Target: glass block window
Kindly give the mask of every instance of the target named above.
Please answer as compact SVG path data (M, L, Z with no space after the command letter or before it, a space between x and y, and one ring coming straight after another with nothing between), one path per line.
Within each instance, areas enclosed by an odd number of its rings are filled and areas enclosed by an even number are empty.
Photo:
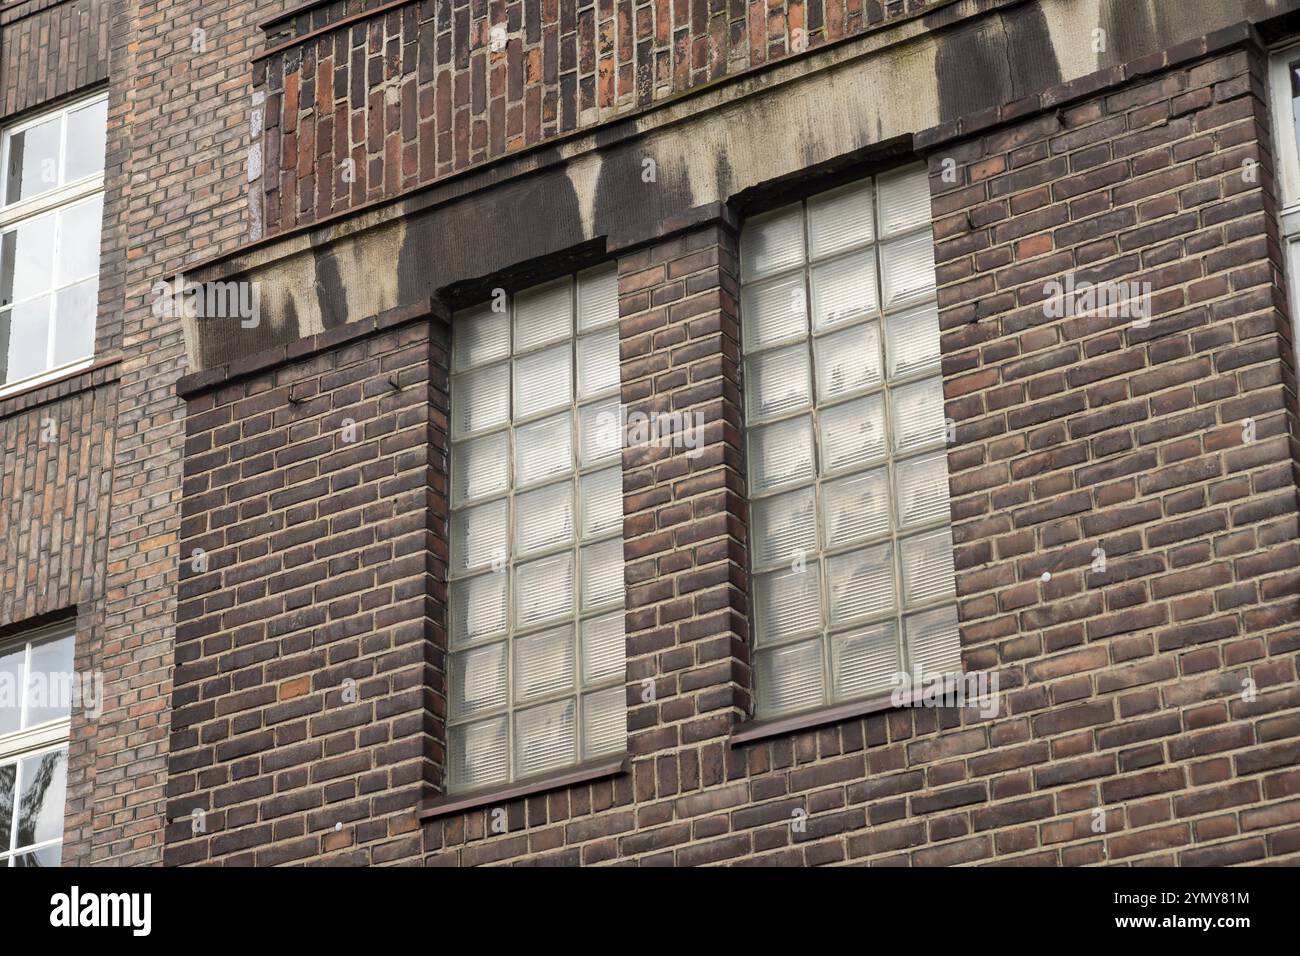
M518 293L495 309L492 303L456 315L453 321L451 407L449 746L448 792L461 792L551 773L625 750L624 618L620 385L617 276L609 265Z
M946 461L946 446L928 180L923 166L872 177L751 219L744 226L741 239L743 368L751 519L756 715L768 718L891 691L899 671L952 672L960 669Z
M88 361L93 355L98 295L107 101L103 94L4 129L0 150L0 387L18 382L31 382Z
M27 637L0 643L0 867L52 867L60 864L67 768L67 746L72 702L74 635L71 625L38 631Z

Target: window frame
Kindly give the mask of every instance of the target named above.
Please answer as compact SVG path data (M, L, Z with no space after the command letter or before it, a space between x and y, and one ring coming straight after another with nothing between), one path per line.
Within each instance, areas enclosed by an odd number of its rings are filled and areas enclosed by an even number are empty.
M1300 126L1295 113L1296 90L1293 84L1291 63L1300 64L1300 40L1293 39L1270 50L1268 62L1270 111L1274 133L1274 151L1278 206L1277 211L1285 271L1288 279L1288 297L1292 318L1293 358L1300 357L1300 312L1300 196Z
M42 216L73 207L103 195L105 187L105 163L101 163L99 171L59 185L30 197L10 203L6 201L9 182L8 163L13 136L58 117L60 121L59 148L59 177L65 175L67 160L68 117L72 113L108 99L108 90L100 90L87 96L83 96L0 129L0 236ZM0 399L87 368L94 363L96 352L93 331L90 354L57 365L51 364L42 371L0 384ZM56 321L54 310L58 292L87 281L89 275L58 286L51 275L51 287L41 295L50 295L50 313L47 319L47 328L52 330ZM56 215L52 243L54 264L58 264L61 248L61 233ZM53 363L54 336L50 334L47 346L47 362ZM99 254L102 259L103 226L101 206ZM97 295L93 319L96 332L99 320ZM15 301L4 307L11 311L22 303ZM101 262L97 262L94 278L99 279Z
M815 548L805 556L818 564L818 595L822 624L790 637L759 642L759 601L751 600L752 653L821 641L822 702L768 713L759 709L761 677L756 659L750 664L753 711L749 725L732 735L732 745L891 707L892 688L884 688L849 698L835 697L834 637L894 625L899 671L913 669L904 623L910 618L951 607L957 630L957 669L961 669L959 600L954 583L951 592L910 605L905 602L901 547L904 541L947 530L951 539L951 513L905 526L899 513L898 466L940 455L947 483L947 451L951 446L950 434L902 451L894 449L893 392L925 381L943 382L941 355L931 364L891 377L889 369L889 320L937 304L937 281L926 292L890 305L885 302L885 245L928 234L933 249L933 219L884 233L879 184L926 168L914 159L880 168L752 213L742 225L739 236L741 311L741 386L746 466L751 485L747 494L750 523L748 569L751 583L790 567L790 561L759 563L756 553L756 504L811 488L816 516ZM827 568L831 559L883 546L889 546L895 599L891 609L859 615L847 623L833 624L829 618L831 583ZM818 331L814 323L813 273L818 267L868 252L872 254L876 297L875 310ZM885 452L868 463L826 470L820 420L823 412L879 395ZM881 471L886 474L886 529L831 547L822 488L828 483L859 479ZM810 421L813 475L755 492L751 436L755 429L803 418ZM878 328L880 380L836 394L829 402L820 393L817 340L873 325ZM799 275L806 322L802 337L781 340L753 349L745 342L744 291L747 286L779 283ZM753 419L748 381L752 358L802 346L807 356L807 403ZM853 190L869 182L873 220L871 235L819 254L813 251L809 205ZM800 215L802 255L798 263L750 276L744 261L744 229L752 222L798 207ZM951 488L945 488L945 499L951 504Z
M50 719L30 727L22 727L28 704L26 690L34 646L68 637L73 639L73 664L75 668L76 638L76 619L67 619L0 638L0 652L19 646L24 647L23 668L23 684L17 689L20 696L19 729L0 735L0 768L11 764L18 768L25 759L60 750L67 752L70 744L72 713L71 702L68 715ZM14 804L11 815L9 845L0 848L0 868L15 868L13 862L20 855L63 844L64 834L61 830L57 838L19 847L15 845L18 831L16 806L21 787L15 769ZM63 806L66 812L66 789Z
M611 331L618 340L618 315L585 329L581 327L582 279L604 272L612 277L617 302L617 265L608 261L512 291L507 297L507 350L504 356L460 368L456 361L457 320L470 321L483 315L490 301L458 309L453 316L448 382L448 530L455 539L455 516L473 507L506 501L505 558L501 571L495 570L495 561L466 570L456 570L454 540L448 541L448 615L454 614L452 592L455 582L505 572L505 632L473 638L453 648L454 624L449 619L447 657L446 762L443 791L450 805L472 804L479 793L535 792L538 782L608 774L627 759L627 708L625 696L620 699L623 719L622 745L616 750L588 755L583 744L583 708L586 697L626 687L626 657L618 672L588 682L582 675L583 623L618 614L621 640L626 641L626 601L583 609L582 553L593 546L618 542L620 571L626 567L622 551L623 534L621 438L617 452L583 463L583 411L612 402L622 422L621 382L582 395L581 341ZM516 750L516 717L523 712L573 700L574 761L528 774L519 772ZM567 688L539 693L520 702L515 688L517 642L565 627L572 628L573 680ZM506 777L483 785L453 786L453 728L502 718L506 720ZM572 556L571 606L566 614L530 624L516 624L517 568L566 555ZM505 646L505 705L452 716L454 654L494 645ZM572 488L572 534L563 544L546 546L517 555L517 500L526 495L566 483ZM516 417L518 363L562 346L569 348L569 401ZM507 367L507 409L505 422L462 435L458 430L456 382L498 365ZM517 431L568 414L570 459L568 469L519 482L516 473ZM471 499L459 500L455 486L458 447L500 434L506 437L507 480L504 488ZM520 297L541 296L566 283L569 300L569 336L520 347L516 344L516 302ZM583 478L616 469L619 475L618 498L620 521L587 537L583 529Z

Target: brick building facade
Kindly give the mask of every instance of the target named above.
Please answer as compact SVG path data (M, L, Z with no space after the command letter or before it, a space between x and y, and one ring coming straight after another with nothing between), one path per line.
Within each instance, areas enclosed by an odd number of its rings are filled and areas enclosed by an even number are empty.
M102 228L93 355L1 389L0 648L42 646L47 626L75 634L74 671L100 679L95 707L75 706L40 739L0 733L0 768L67 748L62 834L11 837L0 856L60 844L63 865L514 864L1211 865L1300 861L1300 563L1291 213L1300 203L1290 44L1300 38L1297 0L809 0L762 4L700 0L353 0L150 5L89 0L20 0L0 7L0 79L7 132L107 91ZM571 583L575 597L566 699L527 684L524 565L508 557L501 644L464 623L476 532L465 532L469 450L509 433L507 476L528 426L524 336L543 336L544 316L523 305L554 281L569 283L573 494L565 531L584 575L588 554L587 343L616 342L614 391L626 420L676 414L699 424L698 441L643 443L620 434L624 746L596 745L599 691L588 685L586 579ZM844 321L886 356L835 367L869 375L855 409L881 401L885 463L896 613L833 619L854 595L830 523L811 529L827 621L812 641L778 635L778 579L763 555L805 554L771 530L761 358L778 223L798 218L797 294L817 400L807 400L821 463L833 462L829 329ZM953 611L952 651L966 675L996 676L996 713L846 689L864 634L887 634L909 661L922 657L921 616ZM508 300L509 402L522 423L484 432L466 416L482 304ZM894 369L896 300L934 313L933 366ZM943 461L949 508L912 537L903 498L921 461ZM872 301L827 306L817 284L854 256L870 256ZM943 419L942 449L907 445L905 395L942 385L923 415ZM1062 309L1056 289L1121 289L1114 308ZM195 315L170 306L186 280L217 291ZM947 534L946 553L908 565L908 547ZM492 646L511 658L497 675L464 663ZM952 595L913 602L914 573ZM796 672L799 650L824 645L817 671ZM839 480L813 476L818 516ZM508 550L529 547L514 503ZM523 721L551 713L544 741ZM896 344L927 350L924 328Z

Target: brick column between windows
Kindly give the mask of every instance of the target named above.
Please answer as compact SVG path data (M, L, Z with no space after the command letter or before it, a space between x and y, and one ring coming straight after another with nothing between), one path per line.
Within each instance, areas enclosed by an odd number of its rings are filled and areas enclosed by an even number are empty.
M443 759L449 325L408 310L303 339L230 382L224 370L200 374L183 386L188 396L182 543L168 792L167 862L271 865L307 861L368 865L416 857L423 849L416 809L441 784ZM196 548L206 552L206 570L191 564Z
M724 780L727 755L725 738L750 709L745 471L742 444L736 229L731 219L721 219L619 257L621 370L628 442L623 453L627 603L628 730L637 800L660 798ZM686 415L684 433L665 434L678 415Z

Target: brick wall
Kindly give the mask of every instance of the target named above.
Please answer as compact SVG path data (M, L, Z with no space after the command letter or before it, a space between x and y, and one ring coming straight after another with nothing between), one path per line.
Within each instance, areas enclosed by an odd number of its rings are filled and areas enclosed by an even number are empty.
M417 806L442 772L443 651L445 647L447 350L446 322L406 317L353 325L297 344L287 365L271 365L231 384L191 395L188 408L182 553L187 557L178 591L176 651L169 760L166 864L214 862L263 866L311 859L374 865L419 852Z
M453 172L575 130L587 128L718 79L939 7L949 0L780 0L772 3L719 0L416 0L399 4L334 0L268 25L267 56L259 59L255 82L267 92L264 177L266 231L272 233L303 225L375 200L388 198Z
M701 457L660 446L625 450L629 771L428 820L416 836L376 830L369 860L420 860L432 865L545 864L867 863L871 865L1161 863L1190 865L1300 859L1300 701L1296 676L1297 501L1290 439L1294 418L1289 322L1280 288L1268 126L1259 53L1240 49L1170 69L1154 64L1044 95L1052 109L978 131L929 134L949 415L958 423L950 464L965 668L998 672L1001 711L990 719L973 709L897 708L737 744L748 707L746 543L733 222L724 220L619 255L623 396L632 411L700 410L708 423ZM1072 273L1077 281L1151 281L1153 319L1045 315L1043 284ZM288 550L277 551L267 571L253 555L221 568L221 589L185 592L186 669L195 642L231 640L230 629L207 630L242 587L255 608ZM332 816L309 807L271 827L267 862L344 850L325 843ZM293 752L261 729L277 702L256 699L272 682L256 662L243 733L274 748L261 754L261 787L278 785L266 766ZM241 385L196 412L196 435L234 435L241 402L259 402ZM230 506L197 484L186 490L198 522ZM191 775L184 762L204 747L176 746L177 811ZM315 429L276 454L314 455ZM177 735L193 734L190 697L182 698ZM214 707L236 706L220 683ZM204 693L196 671L184 694ZM191 469L209 449L191 448Z
M84 90L108 77L108 1L101 0L23 0L6 6L0 13L0 48L3 52L3 67L0 71L0 89L4 90L0 103L0 115L7 116L25 111L62 96Z

